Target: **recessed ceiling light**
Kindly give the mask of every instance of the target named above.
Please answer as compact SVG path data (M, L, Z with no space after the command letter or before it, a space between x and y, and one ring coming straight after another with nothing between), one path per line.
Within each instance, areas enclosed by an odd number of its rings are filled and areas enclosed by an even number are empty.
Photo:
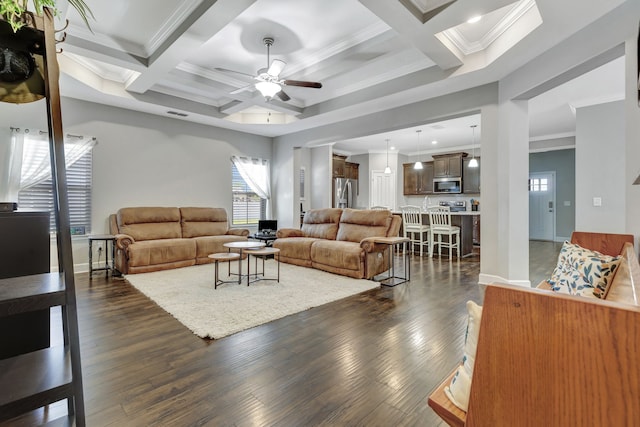
M467 21L467 23L471 24L479 22L479 21L483 18L479 15L471 17Z
M430 143L434 144L434 145L438 143L438 141L436 140L432 140L432 142Z

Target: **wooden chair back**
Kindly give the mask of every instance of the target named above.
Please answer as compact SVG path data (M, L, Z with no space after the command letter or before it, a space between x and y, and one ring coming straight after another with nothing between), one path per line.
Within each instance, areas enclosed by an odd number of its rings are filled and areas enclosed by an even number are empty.
M451 230L451 219L450 208L447 206L439 206L435 207L428 208L430 226L433 231L441 230L446 232Z
M599 252L606 255L615 256L620 254L625 242L628 242L634 245L634 236L630 234L619 234L603 233L587 232L573 231L571 238L571 242L580 246L586 248Z
M533 426L558 427L571 425L582 426L619 426L636 424L640 418L640 307L573 297L532 289L501 285L489 285L486 290L468 411L464 426Z
M400 207L402 214L403 220L403 224L405 228L418 227L422 226L422 215L421 210L419 206L408 205Z

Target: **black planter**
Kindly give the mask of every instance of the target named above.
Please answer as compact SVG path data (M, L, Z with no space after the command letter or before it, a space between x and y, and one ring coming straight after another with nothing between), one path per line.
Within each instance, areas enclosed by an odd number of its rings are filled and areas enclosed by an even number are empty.
M0 21L0 101L12 103L24 103L33 102L44 98L46 94L43 73L42 47L36 33L30 28L23 28L14 33L10 25L5 21Z

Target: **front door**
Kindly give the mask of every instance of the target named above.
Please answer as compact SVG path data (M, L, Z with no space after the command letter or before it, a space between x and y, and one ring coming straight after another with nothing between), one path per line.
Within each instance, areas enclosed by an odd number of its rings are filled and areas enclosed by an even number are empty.
M539 240L554 241L555 233L555 172L541 172L539 173L531 173L529 180L529 238L533 240Z

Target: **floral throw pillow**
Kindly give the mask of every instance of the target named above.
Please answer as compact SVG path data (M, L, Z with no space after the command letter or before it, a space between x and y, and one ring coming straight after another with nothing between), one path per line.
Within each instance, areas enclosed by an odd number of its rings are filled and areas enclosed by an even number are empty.
M549 281L553 291L566 294L588 297L605 298L609 287L620 264L622 257L614 257L602 254L565 241L558 257L558 262Z

